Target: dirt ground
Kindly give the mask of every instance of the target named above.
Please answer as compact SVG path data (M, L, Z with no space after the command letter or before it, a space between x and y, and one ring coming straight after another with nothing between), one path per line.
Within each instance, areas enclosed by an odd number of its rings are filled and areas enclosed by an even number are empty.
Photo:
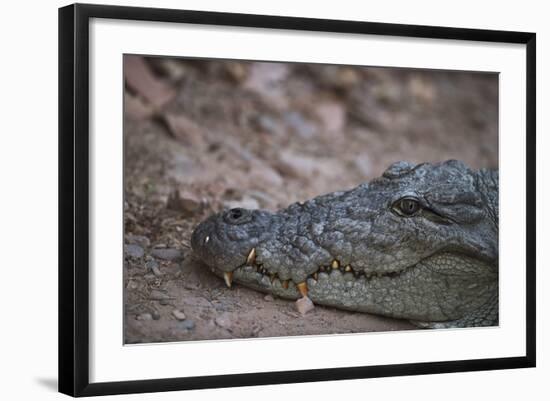
M189 243L192 230L203 219L214 212L237 206L274 210L324 193L351 188L380 175L394 161L426 162L460 159L473 168L487 167L498 168L498 78L497 74L320 65L156 58L125 56L124 176L125 180L125 256L124 261L125 343L305 335L414 329L409 322L318 306L303 316L296 309L295 302L275 298L238 285L229 289L193 256Z

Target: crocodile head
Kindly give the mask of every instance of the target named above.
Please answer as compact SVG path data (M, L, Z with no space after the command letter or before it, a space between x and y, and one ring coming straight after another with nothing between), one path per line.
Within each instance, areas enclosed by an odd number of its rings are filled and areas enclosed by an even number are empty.
M457 160L443 163L414 165L403 161L393 164L378 178L349 191L327 194L274 213L258 210L232 209L212 216L200 224L193 233L191 242L194 251L214 272L223 277L229 286L233 281L286 298L308 296L316 303L425 322L432 327L495 325L498 318L498 173L485 170L473 171Z

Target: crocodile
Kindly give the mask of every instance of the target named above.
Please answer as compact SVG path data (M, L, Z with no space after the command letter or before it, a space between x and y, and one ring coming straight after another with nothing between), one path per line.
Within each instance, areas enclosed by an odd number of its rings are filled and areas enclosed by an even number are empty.
M304 202L298 202L276 212L235 208L212 215L200 223L192 233L191 244L194 254L230 287L234 282L287 299L309 298L316 304L408 320L420 327L433 328L498 326L498 221L499 211L498 188L498 170L485 169L475 170L454 159L443 162L415 164L402 161L392 164L381 176L350 190L325 194Z

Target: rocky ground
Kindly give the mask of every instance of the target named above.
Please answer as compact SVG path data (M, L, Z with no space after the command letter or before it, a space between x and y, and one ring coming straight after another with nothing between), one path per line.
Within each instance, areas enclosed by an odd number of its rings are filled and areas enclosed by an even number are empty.
M194 60L125 56L124 172L125 176L125 257L124 261L125 309L125 342L132 343L344 333L411 329L409 322L318 306L303 316L298 312L294 302L275 298L237 285L229 289L194 258L189 245L191 231L205 217L224 208L237 207L275 209L328 192L350 188L381 174L388 165L397 160L420 162L459 159L474 167L498 167L498 77L493 74L315 65Z

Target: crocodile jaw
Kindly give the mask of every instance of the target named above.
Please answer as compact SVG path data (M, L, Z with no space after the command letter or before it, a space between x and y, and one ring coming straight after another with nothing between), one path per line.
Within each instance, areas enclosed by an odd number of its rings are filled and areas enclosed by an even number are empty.
M232 281L248 287L287 299L297 299L304 295L299 289L300 284L306 284L309 298L316 304L330 306L355 311L386 315L391 317L434 322L443 322L462 318L473 310L481 308L498 289L498 273L493 267L475 259L449 253L442 253L431 256L396 274L357 275L339 268L333 268L310 275L303 283L296 283L292 280L282 281L255 265L246 264L232 270ZM227 273L211 267L212 272L223 278ZM414 291L421 285L425 288L422 292ZM466 303L463 299L474 300Z

